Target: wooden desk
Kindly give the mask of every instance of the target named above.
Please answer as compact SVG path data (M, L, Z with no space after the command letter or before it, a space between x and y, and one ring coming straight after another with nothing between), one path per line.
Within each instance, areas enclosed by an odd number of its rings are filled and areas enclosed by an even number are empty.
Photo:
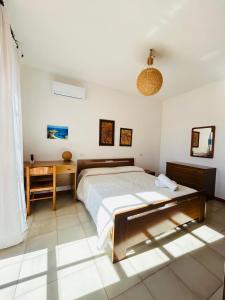
M38 167L43 166L56 166L56 172L57 180L60 175L69 174L70 176L70 181L73 194L74 200L76 200L76 163L73 161L66 162L62 161L35 161L34 165L29 162L24 162L24 169L28 166ZM57 183L57 187L61 185ZM24 172L24 173L26 177L26 172Z

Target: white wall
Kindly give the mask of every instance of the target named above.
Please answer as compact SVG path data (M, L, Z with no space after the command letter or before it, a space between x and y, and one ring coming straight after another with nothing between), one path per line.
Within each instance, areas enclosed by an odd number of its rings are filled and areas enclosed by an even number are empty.
M215 167L217 168L216 193L216 196L225 199L225 79L202 87L192 91L167 100L163 103L162 120L161 145L160 164L161 171L165 171L166 163L168 161L177 161L205 165ZM199 158L191 157L190 154L191 132L192 127L206 126L209 125L216 125L215 144L215 151L213 159Z
M152 98L138 97L123 94L120 92L93 84L84 84L87 88L87 96L85 101L77 101L69 98L53 95L51 91L51 83L53 79L59 79L55 76L32 68L23 67L21 72L22 92L23 129L24 139L24 155L25 159L29 159L29 154L33 153L36 160L44 160L61 159L61 155L64 150L70 150L73 154L73 159L86 158L108 158L135 157L137 165L150 168L154 170L158 170L159 163L161 120L161 103ZM115 147L103 146L99 146L99 119L106 119L115 120ZM67 125L69 128L69 140L50 140L46 138L47 124L56 125ZM133 147L119 147L119 127L133 128Z

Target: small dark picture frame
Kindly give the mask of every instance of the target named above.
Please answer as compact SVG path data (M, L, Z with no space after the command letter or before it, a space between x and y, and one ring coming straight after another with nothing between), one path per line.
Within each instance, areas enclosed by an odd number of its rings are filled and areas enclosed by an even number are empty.
M114 139L115 125L115 121L110 120L100 119L99 122L99 146L114 146Z
M133 130L128 128L120 128L120 146L127 146L131 147L132 145L132 138Z

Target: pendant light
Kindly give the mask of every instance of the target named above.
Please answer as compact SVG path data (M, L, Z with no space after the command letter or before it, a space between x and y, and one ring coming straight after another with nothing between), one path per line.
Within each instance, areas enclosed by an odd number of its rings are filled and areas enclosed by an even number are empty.
M148 56L147 63L148 67L146 68L138 75L137 80L137 87L141 94L148 96L156 94L160 89L162 85L163 81L163 78L161 72L157 69L153 67L152 68L154 55L153 54L153 49L150 49L149 58Z

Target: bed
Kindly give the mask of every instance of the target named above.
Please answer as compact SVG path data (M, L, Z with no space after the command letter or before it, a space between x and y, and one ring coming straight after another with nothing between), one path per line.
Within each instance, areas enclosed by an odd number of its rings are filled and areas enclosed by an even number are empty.
M117 262L125 258L127 249L145 240L153 238L172 229L191 221L196 220L200 222L204 220L205 212L205 196L193 189L180 185L178 190L174 191L164 188L155 187L155 177L145 173L143 169L134 166L134 158L125 158L123 159L102 159L78 160L77 167L78 179L77 194L78 200L82 201L92 218L97 228L99 238L98 247L103 249L106 244L110 232L112 232L112 259L113 263Z

